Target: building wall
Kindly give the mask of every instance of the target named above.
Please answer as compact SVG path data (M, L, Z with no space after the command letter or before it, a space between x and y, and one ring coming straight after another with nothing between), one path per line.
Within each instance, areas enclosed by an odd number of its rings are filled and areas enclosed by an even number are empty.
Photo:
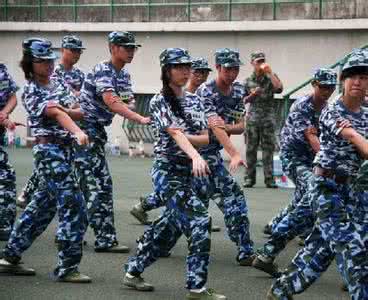
M1 59L8 67L10 72L21 87L25 83L18 64L21 57L21 43L23 39L32 36L41 36L50 39L56 46L60 45L61 36L70 31L79 35L87 48L81 58L79 65L84 71L90 70L94 64L109 57L106 39L107 32L113 30L131 30L136 32L137 40L142 44L142 48L137 52L132 64L127 66L132 76L135 91L139 93L154 93L160 90L160 70L158 56L162 49L169 47L183 47L188 49L193 56L203 56L208 58L211 66L215 65L213 57L215 49L223 47L238 48L245 64L241 69L239 80L244 80L252 71L249 61L249 56L252 51L261 49L266 53L268 61L284 83L285 91L290 90L307 79L316 68L333 64L352 49L363 45L368 42L368 20L361 19L352 21L333 20L329 21L287 21L257 22L216 22L216 28L211 23L181 24L177 23L165 24L155 24L129 23L100 25L91 23L74 25L64 23L51 25L43 23L36 24L25 23L21 26L14 23L0 23L0 47ZM120 138L126 150L127 144L121 128L122 118L116 116L112 127L108 129L111 141ZM14 119L25 122L25 113L20 103L14 114ZM233 140L244 150L242 137L237 137ZM20 127L19 132L22 136L26 134L25 130ZM211 79L215 72L210 75Z
M232 1L192 1L189 8L187 0L156 1L150 1L151 7L147 6L147 0L123 0L114 2L116 6L112 9L110 0L80 0L76 2L80 5L90 4L73 9L72 1L48 0L39 12L38 7L8 7L6 20L5 10L0 10L0 20L17 21L39 21L41 11L41 21L54 22L94 22L159 22L212 21L272 20L315 19L333 19L368 18L368 4L366 0L323 0L321 8L319 0L290 1L284 0L276 1L275 12L273 8L273 0L267 0L259 1L255 0L244 3L239 3ZM34 4L34 1L7 0L8 5L17 4Z

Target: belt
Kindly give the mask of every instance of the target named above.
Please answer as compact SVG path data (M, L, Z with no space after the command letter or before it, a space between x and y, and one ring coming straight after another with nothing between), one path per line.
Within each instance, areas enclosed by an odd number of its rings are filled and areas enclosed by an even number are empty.
M321 176L327 178L333 179L336 183L341 184L350 184L352 181L352 176L346 176L336 175L336 173L334 170L330 169L325 169L318 166L315 166L314 169L314 174L318 176Z
M38 136L40 137L36 137L35 144L56 144L66 146L72 146L72 142L70 140L66 139L64 139L52 136Z

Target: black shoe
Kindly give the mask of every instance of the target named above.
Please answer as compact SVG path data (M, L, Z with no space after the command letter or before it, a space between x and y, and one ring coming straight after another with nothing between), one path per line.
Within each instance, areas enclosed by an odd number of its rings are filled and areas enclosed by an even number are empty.
M211 228L211 232L220 232L221 231L221 227L217 225L212 225Z
M161 251L159 255L160 258L167 258L171 256L171 252L167 251Z
M252 264L254 260L256 257L255 253L241 259L237 258L238 264L241 266L252 266Z
M8 241L11 232L8 230L0 228L0 241Z
M265 225L265 226L263 230L263 233L266 235L272 235L272 230L270 225L269 224Z
M277 278L281 276L281 273L280 273L277 265L272 261L266 262L257 257L256 257L253 262L252 265L253 267L266 273L270 275L274 278Z
M100 253L129 253L130 249L129 247L125 246L113 245L113 246L105 248L95 248L95 252Z
M3 274L13 275L26 276L34 276L36 273L34 269L25 267L21 264L19 263L15 264L11 263L4 259L0 259L0 273Z
M266 180L265 183L266 187L269 188L275 189L278 188L278 187L275 181L273 179L271 180Z
M246 179L243 185L244 188L251 188L255 185L255 181L254 181L250 179Z

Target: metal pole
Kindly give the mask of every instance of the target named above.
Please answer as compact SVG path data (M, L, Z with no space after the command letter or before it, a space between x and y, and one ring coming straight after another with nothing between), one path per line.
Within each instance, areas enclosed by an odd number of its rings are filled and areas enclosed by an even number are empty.
M322 19L322 8L323 0L319 0L319 19Z
M4 15L5 21L8 21L8 0L5 0L4 3Z
M77 21L77 0L73 0L73 17L75 24Z
M273 20L276 20L276 0L273 0L273 5L272 3L273 7Z
M151 0L148 0L147 12L148 16L148 22L152 21L151 20Z
M110 22L113 22L114 20L114 0L110 0Z
M188 0L187 4L188 16L188 22L192 21L191 20L191 0Z
M41 22L42 22L42 0L38 0L38 21Z
M232 0L229 0L228 7L228 20L231 21L232 19Z

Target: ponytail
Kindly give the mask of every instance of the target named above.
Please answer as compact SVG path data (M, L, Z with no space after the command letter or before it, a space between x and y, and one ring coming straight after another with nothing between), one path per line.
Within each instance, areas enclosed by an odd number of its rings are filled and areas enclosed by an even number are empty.
M185 120L185 118L184 111L179 102L177 99L177 97L172 89L169 85L170 81L170 76L169 74L171 67L170 65L166 65L162 67L161 72L161 78L163 86L161 92L161 93L165 99L168 103L174 115Z

